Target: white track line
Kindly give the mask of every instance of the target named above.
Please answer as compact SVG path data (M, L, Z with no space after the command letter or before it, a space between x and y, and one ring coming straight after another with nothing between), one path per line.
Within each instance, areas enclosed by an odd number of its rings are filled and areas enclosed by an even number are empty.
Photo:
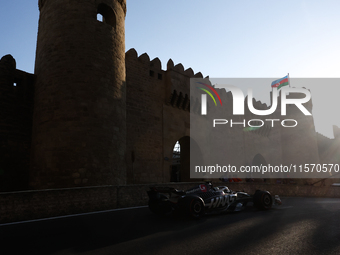
M85 215L96 214L110 212L128 210L136 209L145 208L149 206L139 206L137 207L132 207L124 208L112 209L108 210L91 212L85 213L76 214L60 216L45 218L30 220L22 221L7 223L0 224L0 227L3 226L19 224L35 222L41 221L45 221L49 220L65 218L72 217L80 216Z

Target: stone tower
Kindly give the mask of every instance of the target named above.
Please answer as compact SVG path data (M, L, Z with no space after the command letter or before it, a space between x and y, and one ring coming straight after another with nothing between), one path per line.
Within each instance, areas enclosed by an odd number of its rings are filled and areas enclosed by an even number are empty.
M89 0L85 1L63 0L39 0L39 7L40 13L35 68L36 82L35 87L30 184L35 188L59 188L64 187L125 184L126 180L125 154L126 148L126 101L125 48L125 28L126 0ZM103 21L97 20L97 14L102 14Z

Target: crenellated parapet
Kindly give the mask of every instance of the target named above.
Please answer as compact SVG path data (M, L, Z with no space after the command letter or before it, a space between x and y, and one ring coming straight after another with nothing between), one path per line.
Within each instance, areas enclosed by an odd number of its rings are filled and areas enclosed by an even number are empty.
M164 71L162 70L162 66L161 62L158 57L151 60L148 54L144 53L139 56L138 55L137 51L135 49L131 48L131 49L127 51L125 55L126 61L126 68L128 69L132 68L137 67L135 63L139 63L137 72L138 71L140 75L144 76L145 78L150 77L157 78L155 79L161 80L163 79L163 75ZM129 66L132 65L134 66Z
M165 71L174 71L186 76L190 78L203 78L203 76L201 72L199 72L195 74L192 68L185 69L183 65L180 63L174 65L174 63L172 59L169 59L167 63L167 70Z
M254 97L252 100L253 107L256 109L261 110L265 110L269 109L269 108L266 103L262 103L262 101L258 100L257 101ZM245 101L249 100L248 99L247 96Z
M166 73L167 77L167 90L171 92L170 100L166 103L171 105L174 107L187 111L198 113L200 112L200 100L197 98L190 98L190 78L203 78L202 72L195 73L191 67L185 69L183 65L179 63L175 65L171 58L168 60Z
M190 78L204 78L203 74L200 72L195 73L191 67L187 68L186 69L182 63L175 64L173 60L169 59L166 65L166 70L162 70L162 64L159 58L150 59L149 55L145 53L138 56L138 55L135 49L131 49L126 52L126 59L141 63L139 70L141 78L149 76L159 80L164 80L158 86L162 86L163 92L162 96L163 96L165 104L170 105L181 110L192 111L198 114L200 113L200 98L190 98ZM232 112L233 97L231 92L224 89L215 88L224 103L228 105L228 109ZM257 110L269 110L272 106L254 98L252 100L252 106ZM246 118L260 118L262 117L256 116L249 111L248 104L248 99L246 95L244 102ZM292 116L301 112L293 105L287 104L287 115ZM279 92L278 99L277 109L270 115L272 117L281 115L281 95ZM304 96L302 93L290 93L286 98L300 98ZM312 102L311 99L308 103L304 104L307 109L311 111L312 107ZM212 107L213 102L208 99L208 109ZM206 76L207 81L211 86L216 87L209 80L209 76ZM127 61L127 69L129 66L129 61ZM145 84L149 85L150 83Z
M175 64L171 58L167 63L166 70L162 70L162 64L158 57L151 60L148 54L144 53L138 56L138 54L136 50L132 48L126 52L126 64L128 87L127 86L128 91L133 90L138 88L133 88L137 83L132 81L137 72L139 76L138 79L149 81L149 82L144 83L144 86L156 86L158 90L161 85L163 92L159 95L155 95L156 97L160 96L164 98L164 103L185 111L190 111L190 78L203 78L202 72L194 73L192 68L185 69L181 63ZM198 102L198 99L193 101ZM199 106L194 109L199 109Z
M190 98L190 78L203 78L203 74L200 72L195 73L193 69L190 67L186 69L182 63L175 64L173 60L169 59L166 65L166 70L162 70L162 64L159 58L150 59L149 55L146 53L139 55L136 50L132 48L126 52L125 56L126 58L126 69L132 71L127 71L127 79L130 79L129 75L135 75L131 73L139 72L139 79L144 79L148 80L151 78L158 80L160 84L155 86L162 86L163 94L157 96L163 96L165 104L170 105L176 108L187 111L193 111L199 113L200 111L200 99L196 98ZM231 92L224 89L216 89L224 103L232 106L233 98ZM262 110L270 109L266 103L253 99L253 105L255 109ZM245 109L247 109L247 96L245 99ZM151 86L152 83L148 82L143 86ZM135 82L127 85L130 86L134 86ZM210 83L208 75L205 78ZM208 107L210 107L211 102L208 102ZM209 85L214 87L214 83ZM230 106L229 109L233 109Z

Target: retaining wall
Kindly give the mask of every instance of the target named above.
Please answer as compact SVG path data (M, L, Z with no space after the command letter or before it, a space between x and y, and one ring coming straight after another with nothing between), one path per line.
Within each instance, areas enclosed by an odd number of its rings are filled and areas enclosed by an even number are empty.
M0 193L0 223L5 223L36 219L66 215L128 207L147 205L148 198L146 192L150 186L154 186L157 184L146 184L142 185L110 186L85 187L79 188L57 189L30 191ZM226 185L232 190L239 191L244 191L253 194L256 189L267 190L273 194L277 194L281 196L315 197L340 197L340 187L325 186L325 187L302 186L290 184L281 184L251 183L230 183L226 184L220 183L215 186ZM194 183L163 183L158 186L170 186L179 189L187 189L195 185Z

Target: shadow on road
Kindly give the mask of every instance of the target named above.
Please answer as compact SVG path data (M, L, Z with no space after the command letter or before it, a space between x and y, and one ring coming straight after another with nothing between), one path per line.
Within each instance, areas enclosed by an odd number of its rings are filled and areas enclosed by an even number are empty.
M266 251L290 253L313 254L330 254L339 248L340 236L339 199L283 198L283 207L267 211L259 211L251 207L242 212L207 216L198 221L179 217L159 217L153 214L146 208L102 213L12 225L0 226L0 233L1 243L5 245L2 254L99 254L100 249L108 252L102 254L181 254L185 251L192 254L266 254Z

